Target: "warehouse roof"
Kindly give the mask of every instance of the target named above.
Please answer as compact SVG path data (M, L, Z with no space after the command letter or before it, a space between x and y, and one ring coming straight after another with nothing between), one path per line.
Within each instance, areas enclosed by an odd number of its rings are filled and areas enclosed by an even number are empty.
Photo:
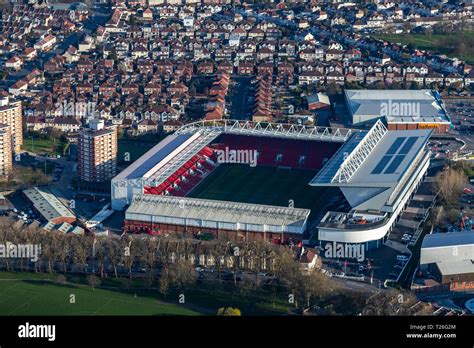
M75 215L62 203L53 194L48 191L34 187L23 191L26 196L32 203L37 211L48 221L60 217L68 217L75 218Z
M446 275L465 274L474 273L474 265L473 260L462 260L464 261L450 262L440 262L436 264L439 270L442 275Z
M310 213L310 210L304 209L274 206L211 200L167 196L151 195L134 195L133 201L127 210L126 214L132 213L137 214L163 216L221 222L284 226L290 225L303 226Z
M450 123L449 117L436 96L431 90L345 90L348 110L352 116L370 116L370 118L376 118L384 116L388 123Z
M474 245L474 233L470 231L464 232L440 233L430 234L425 236L423 240L422 247L423 249L430 248L438 248L458 246L465 245Z

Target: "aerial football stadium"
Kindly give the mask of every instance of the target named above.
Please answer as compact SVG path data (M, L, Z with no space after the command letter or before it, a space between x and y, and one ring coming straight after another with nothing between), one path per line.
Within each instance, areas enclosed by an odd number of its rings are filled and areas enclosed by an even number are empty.
M377 247L386 239L392 227L426 173L429 165L429 152L426 146L432 129L409 130L402 133L388 130L381 121L377 121L370 130L337 129L244 121L221 120L217 121L200 121L186 125L160 142L119 174L111 182L113 210L125 210L125 231L130 233L202 235L233 240L263 240L274 243L285 243L307 239L319 242L362 243L368 248ZM256 153L256 163L251 165L230 157L223 161L219 156L230 151L239 154Z

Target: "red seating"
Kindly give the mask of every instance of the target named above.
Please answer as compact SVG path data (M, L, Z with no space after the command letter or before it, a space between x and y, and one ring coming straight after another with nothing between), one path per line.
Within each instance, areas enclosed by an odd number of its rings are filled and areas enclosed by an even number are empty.
M220 136L220 143L204 147L199 153L194 156L179 168L162 183L156 187L144 186L144 194L165 194L167 191L170 195L185 196L204 178L202 177L214 170L215 166L208 162L209 158L212 162L217 162L217 156L212 149L224 150L228 148L231 150L246 150L257 151L258 155L257 161L257 165L281 166L294 168L319 169L324 165L325 161L331 157L341 145L339 143L321 142L306 140L278 138L249 136L245 135L224 134ZM186 181L181 180L184 175ZM304 161L299 160L304 156Z
M215 167L207 162L206 159L216 159L212 148L205 146L198 154L194 156L179 168L162 183L156 187L146 186L144 188L144 194L164 194L167 190L170 195L183 196L190 192L202 178L202 174L212 171ZM188 182L183 182L182 176L188 178ZM194 173L194 175L190 174L191 169ZM200 169L198 168L198 164L200 165ZM177 185L177 187L172 187Z
M213 145L215 149L223 150L227 147L231 150L252 150L258 152L257 165L283 166L295 168L320 169L323 165L325 160L331 157L341 145L338 143L322 142L318 142L306 140L277 138L248 136L243 135L225 134L220 137L220 143ZM303 155L305 158L303 164L299 161ZM281 155L281 160L277 161L277 155Z

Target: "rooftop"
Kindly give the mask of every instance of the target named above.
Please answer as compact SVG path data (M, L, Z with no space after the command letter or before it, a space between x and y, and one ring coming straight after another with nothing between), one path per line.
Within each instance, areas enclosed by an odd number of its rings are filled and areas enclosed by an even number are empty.
M439 270L442 275L448 275L463 274L474 273L474 261L472 260L462 260L464 261L450 262L441 262L436 264Z
M36 187L24 190L23 192L33 204L36 210L48 221L60 217L68 217L75 218L75 215L62 203L58 199L58 198L48 191Z
M316 186L336 185L373 187L388 186L397 183L408 169L427 142L431 133L429 129L423 130L387 131L379 120L369 132L355 133L338 151L312 180L309 184Z
M194 219L212 221L219 221L231 223L256 224L264 225L283 226L291 225L296 226L303 226L310 213L310 210L304 209L274 206L211 200L178 197L170 196L148 195L134 195L133 201L127 210L126 215L132 213L137 214L167 216L178 218Z
M465 245L474 245L474 233L469 231L464 232L442 233L429 234L424 237L422 245L422 249L431 248L439 248L456 246Z
M374 118L385 116L388 123L449 123L450 119L441 105L438 96L430 90L346 90L345 94L349 111L353 117L364 116Z
M194 134L188 133L183 134L173 134L166 137L137 160L116 176L113 180L120 180L141 178L157 164L160 162L178 147L191 137Z

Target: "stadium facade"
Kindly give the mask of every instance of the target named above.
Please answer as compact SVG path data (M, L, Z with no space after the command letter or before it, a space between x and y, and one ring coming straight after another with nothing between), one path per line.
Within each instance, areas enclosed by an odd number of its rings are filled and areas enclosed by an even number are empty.
M226 147L239 150L256 148L258 155L258 166L269 166L310 169L318 172L308 185L339 188L350 207L347 211L326 213L318 226L318 236L321 241L334 241L344 243L363 243L368 247L379 245L383 241L428 169L429 155L426 144L433 130L389 131L380 120L368 131L359 131L301 126L226 120L222 121L201 121L185 126L159 143L112 180L112 209L125 211L125 231L134 233L143 232L154 234L168 233L211 234L218 238L224 236L229 239L286 242L290 239L300 240L308 236L308 217L312 211L305 209L201 199L187 197L190 192L219 165L215 154L216 150Z
M232 240L284 240L288 236L297 239L304 234L310 211L306 209L302 209L252 204L188 198L188 199L173 196L140 194L134 196L131 204L125 214L125 232L147 231L152 234L165 233L177 233L198 235L202 233L210 234L215 238L224 238Z
M426 90L345 90L345 98L348 111L352 120L352 125L359 125L372 124L382 118L386 123L389 130L403 130L432 129L436 132L443 133L447 132L451 126L451 120L438 92L425 89Z

